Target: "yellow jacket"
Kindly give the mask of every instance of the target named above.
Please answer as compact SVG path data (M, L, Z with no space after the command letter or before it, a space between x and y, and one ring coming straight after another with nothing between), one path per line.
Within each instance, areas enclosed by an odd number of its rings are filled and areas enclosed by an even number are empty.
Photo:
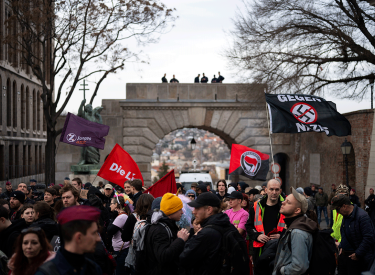
M342 223L343 216L340 214L337 215L337 211L335 210L333 210L333 224L332 228L333 232L331 235L333 238L339 242L341 242L341 234L340 230Z

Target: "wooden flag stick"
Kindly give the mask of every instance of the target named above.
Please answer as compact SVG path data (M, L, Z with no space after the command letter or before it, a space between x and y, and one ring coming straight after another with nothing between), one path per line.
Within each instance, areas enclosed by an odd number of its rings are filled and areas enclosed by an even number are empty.
M274 165L273 149L272 144L272 135L270 125L270 123L269 110L267 102L266 101L266 106L267 118L269 133L270 144L271 154L271 161L272 165L271 167L275 166ZM271 172L273 173L275 179L276 179L276 174L274 174L271 168Z

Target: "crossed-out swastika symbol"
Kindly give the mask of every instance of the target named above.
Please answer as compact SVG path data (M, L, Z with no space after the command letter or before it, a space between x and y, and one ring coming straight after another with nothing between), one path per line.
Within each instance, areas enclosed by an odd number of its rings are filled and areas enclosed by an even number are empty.
M306 124L310 124L316 122L318 116L316 111L311 105L304 103L297 103L295 104L294 104L290 110L290 111L296 119L302 123Z

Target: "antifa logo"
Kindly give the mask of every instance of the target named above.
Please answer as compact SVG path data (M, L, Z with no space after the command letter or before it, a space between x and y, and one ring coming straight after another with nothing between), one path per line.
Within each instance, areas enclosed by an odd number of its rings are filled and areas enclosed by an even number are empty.
M306 124L310 124L316 122L318 117L316 110L310 105L305 103L297 103L295 104L294 104L290 110L290 111L297 120L302 123Z
M250 151L247 151L241 155L241 161L240 159L241 166L245 173L250 176L255 176L258 172L260 170L261 164L261 159L259 155L254 152Z
M69 133L66 138L67 138L67 141L70 142L75 142L77 140L77 136L73 133Z

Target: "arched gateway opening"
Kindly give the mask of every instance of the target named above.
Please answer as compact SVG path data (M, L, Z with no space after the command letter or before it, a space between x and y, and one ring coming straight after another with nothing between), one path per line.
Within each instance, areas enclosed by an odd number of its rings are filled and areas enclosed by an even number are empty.
M126 90L126 100L119 102L122 109L123 133L123 147L136 161L142 173L146 185L151 185L152 181L151 174L151 165L153 153L157 143L170 133L176 130L186 128L196 128L208 131L217 135L230 147L233 143L245 145L265 153L270 153L269 137L264 92L266 86L259 84L179 84L175 83L167 84L128 84ZM258 182L251 181L244 177L240 176L238 180L249 182L252 186Z

